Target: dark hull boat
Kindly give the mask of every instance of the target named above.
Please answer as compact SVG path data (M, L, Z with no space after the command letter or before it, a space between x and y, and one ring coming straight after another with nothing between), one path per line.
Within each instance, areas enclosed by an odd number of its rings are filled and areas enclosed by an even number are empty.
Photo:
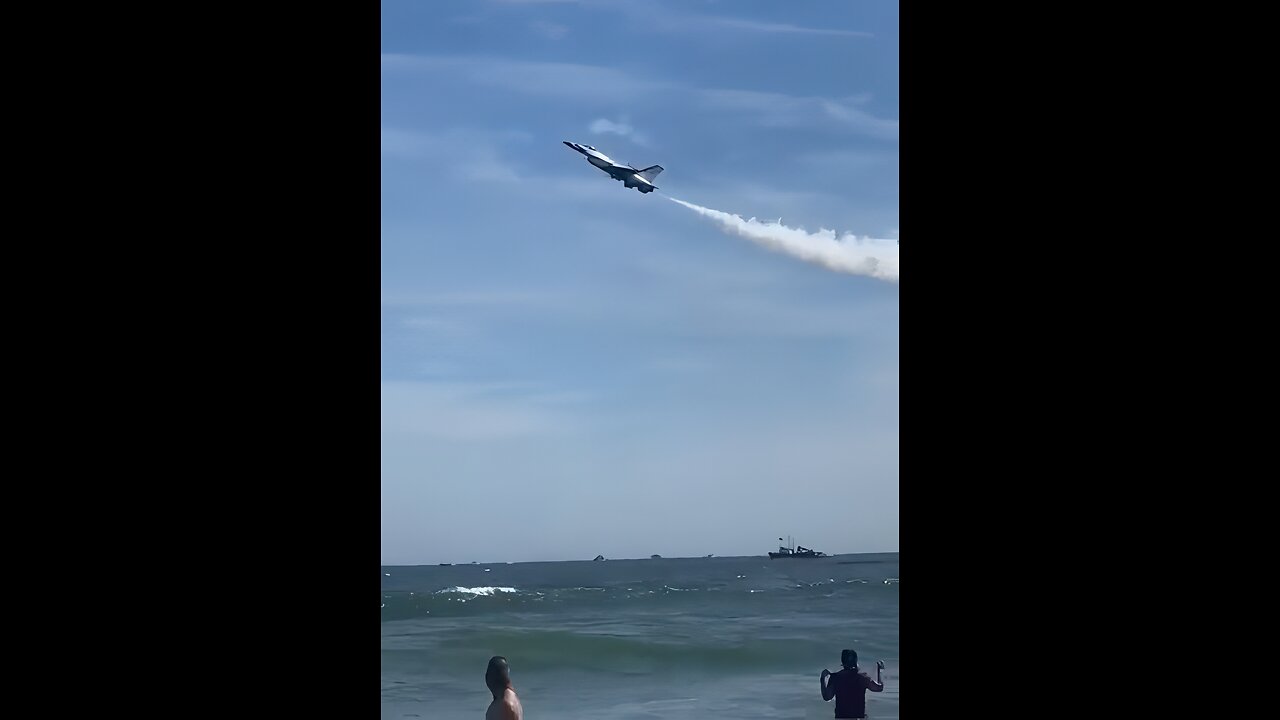
M825 553L801 547L795 549L787 552L785 548L780 548L780 552L769 552L768 554L771 559L788 558L823 558L828 556Z
M795 558L823 558L828 556L825 553L801 546L784 546L780 545L777 552L768 552L769 559ZM778 540L782 543L782 537Z

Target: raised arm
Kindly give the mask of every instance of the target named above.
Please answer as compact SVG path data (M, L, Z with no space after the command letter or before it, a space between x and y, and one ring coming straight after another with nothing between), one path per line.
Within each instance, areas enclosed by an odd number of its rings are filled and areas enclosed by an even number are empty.
M873 682L868 676L867 683L868 689L874 692L882 692L884 689L884 685L882 681L881 674L884 668L884 664L883 661L877 661L877 677Z
M830 701L834 696L834 690L829 685L828 681L831 675L828 669L824 669L820 676L820 683L822 695L824 701Z

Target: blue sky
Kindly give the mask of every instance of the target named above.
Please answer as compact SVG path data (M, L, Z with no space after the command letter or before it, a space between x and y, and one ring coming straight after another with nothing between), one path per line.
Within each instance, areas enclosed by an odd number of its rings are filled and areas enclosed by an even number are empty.
M385 564L668 556L763 554L784 534L829 553L898 550L898 283L839 273L754 245L662 196L794 227L898 238L898 3L820 0L805 2L639 0L623 3L594 0L385 0L382 4L381 198L382 316L382 559ZM651 195L625 189L560 142L590 143L620 162L665 167Z

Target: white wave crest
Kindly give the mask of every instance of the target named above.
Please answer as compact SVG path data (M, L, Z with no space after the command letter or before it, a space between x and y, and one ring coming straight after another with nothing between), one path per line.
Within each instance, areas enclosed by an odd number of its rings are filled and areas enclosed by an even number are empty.
M484 586L468 588L466 587L457 586L437 591L436 594L465 594L475 596L491 596L498 592L507 593L514 593L519 591L516 588L510 587L502 587Z

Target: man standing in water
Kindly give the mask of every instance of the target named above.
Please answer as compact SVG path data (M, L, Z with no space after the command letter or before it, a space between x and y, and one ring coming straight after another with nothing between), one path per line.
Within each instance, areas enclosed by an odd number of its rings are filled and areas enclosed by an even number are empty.
M490 659L485 676L485 681L494 698L486 712L485 720L523 720L522 706L512 686L509 673L509 668L506 658L499 656L495 656Z
M880 677L884 667L883 661L877 661L877 678L873 682L866 673L860 673L857 664L857 655L855 651L847 649L842 651L841 661L843 669L833 674L825 668L819 678L824 702L836 697L835 718L866 718L865 703L865 691L881 692L885 689Z

